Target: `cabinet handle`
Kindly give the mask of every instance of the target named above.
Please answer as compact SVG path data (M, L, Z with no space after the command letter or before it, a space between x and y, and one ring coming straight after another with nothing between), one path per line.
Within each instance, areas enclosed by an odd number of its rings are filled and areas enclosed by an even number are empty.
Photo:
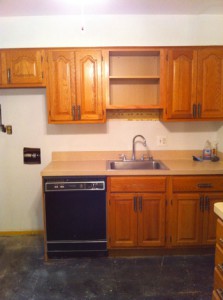
M137 197L135 195L133 199L134 199L134 211L137 212Z
M205 199L205 211L206 209L209 213L210 209L210 201L208 196L206 196Z
M73 105L72 108L72 115L74 121L75 119L75 114L76 108L75 110L75 105Z
M201 116L201 104L199 102L198 107L198 118L202 117Z
M142 197L140 195L139 200L139 211L142 212Z
M7 79L8 83L11 83L11 71L9 67L7 70Z
M77 106L77 110L78 120L82 119L81 118L81 109L80 105Z
M223 243L223 238L219 238L219 241L222 245Z
M200 183L196 186L199 188L213 188L213 185L210 183Z
M193 104L193 118L196 118L197 112L197 108L196 104Z
M204 212L204 196L200 196L200 211L203 212Z

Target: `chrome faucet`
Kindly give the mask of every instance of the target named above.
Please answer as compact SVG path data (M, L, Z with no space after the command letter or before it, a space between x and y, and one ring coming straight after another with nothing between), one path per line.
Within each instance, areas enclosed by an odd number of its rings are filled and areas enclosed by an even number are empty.
M133 138L132 151L132 160L136 160L135 149L135 142L136 138L140 137L141 138L143 139L143 144L146 148L147 143L146 145L146 139L141 135L137 135Z

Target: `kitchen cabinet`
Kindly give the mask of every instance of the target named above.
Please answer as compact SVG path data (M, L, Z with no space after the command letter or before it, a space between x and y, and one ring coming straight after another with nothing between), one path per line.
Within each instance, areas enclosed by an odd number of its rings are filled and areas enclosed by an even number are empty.
M212 298L212 300L222 299L223 295L223 221L219 218L217 219L216 238L216 242L215 259L214 278L214 288Z
M47 85L48 95L48 117L50 123L99 123L105 121L105 112L103 91L102 84L102 52L99 50L69 50L62 49L58 50L49 50L48 53L49 73Z
M222 201L223 197L223 177L219 176L173 176L172 181L172 193L171 206L172 210L170 218L172 223L171 234L171 240L172 246L184 246L207 245L211 245L215 243L216 231L216 217L214 213L214 203Z
M166 177L145 177L141 176L137 177L125 177L109 177L108 180L108 237L110 248L131 248L164 246L165 242L165 203Z
M15 50L9 49L0 51L0 88L23 87L40 87L46 85L45 81L46 77L45 70L45 51L41 49L17 49Z
M106 109L145 109L152 108L157 109L162 108L165 93L164 89L165 85L164 81L165 77L165 50L163 49L144 48L138 49L130 49L132 48L123 49L119 48L119 49L109 50L108 59L108 77L109 83Z
M223 47L210 47L196 48L190 47L184 48L169 48L167 58L168 58L167 85L167 95L166 106L164 110L164 120L210 120L223 119L223 83L222 79L223 73Z

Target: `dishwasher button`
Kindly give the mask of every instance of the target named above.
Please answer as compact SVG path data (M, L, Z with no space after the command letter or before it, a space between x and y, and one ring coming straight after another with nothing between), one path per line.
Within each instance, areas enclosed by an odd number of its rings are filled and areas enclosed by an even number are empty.
M59 187L60 189L64 189L64 185L60 185Z

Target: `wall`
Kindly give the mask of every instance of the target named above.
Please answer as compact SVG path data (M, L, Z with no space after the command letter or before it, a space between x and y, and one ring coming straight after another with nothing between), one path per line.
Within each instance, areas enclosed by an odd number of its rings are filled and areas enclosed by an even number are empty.
M145 122L141 121L118 121L110 120L106 124L84 125L51 125L47 124L45 89L15 89L11 90L0 90L0 104L2 105L3 123L13 125L13 135L7 135L0 132L0 231L35 230L42 229L41 197L41 183L40 172L50 161L52 151L113 150L130 150L132 137L136 134L142 134L146 137L150 150L160 149L156 143L157 135L166 135L168 140L168 146L161 149L202 149L206 139L219 140L220 150L223 150L221 139L223 131L221 122L163 123L156 121ZM108 46L119 45L123 46L136 45L195 45L222 44L223 38L223 16L85 16L85 30L81 31L81 18L69 16L65 18L60 17L10 18L0 18L0 48L68 46ZM23 147L41 147L42 165L23 165Z

